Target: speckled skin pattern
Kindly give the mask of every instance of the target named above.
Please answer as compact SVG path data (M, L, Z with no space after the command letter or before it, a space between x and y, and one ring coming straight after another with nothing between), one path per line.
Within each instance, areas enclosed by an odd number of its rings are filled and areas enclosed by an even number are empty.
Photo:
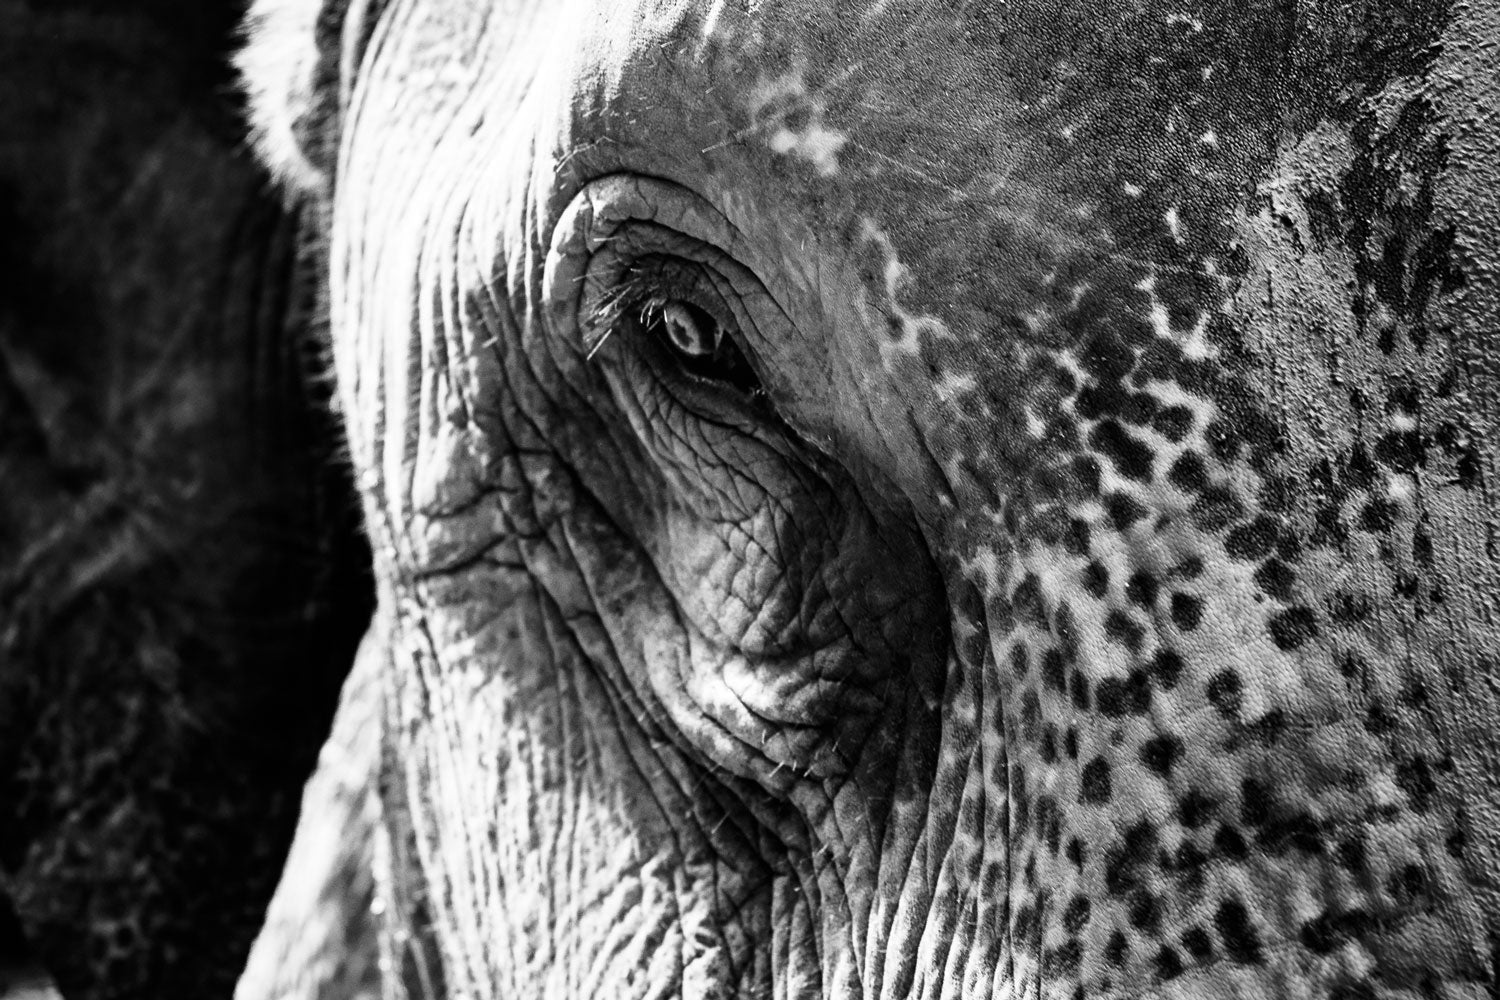
M283 2L259 7L246 60L263 156L327 209L335 369L386 609L385 894L390 995L614 997L1481 998L1495 990L1497 544L1494 535L1497 107L1495 3L847 3L501 5L393 0L346 9ZM696 303L732 332L765 389L759 398L693 378L615 306L641 290ZM278 76L272 55L294 43L302 63Z
M298 794L329 728L337 690L369 613L371 586L361 574L357 520L321 392L306 377L318 343L304 324L318 285L299 279L296 227L243 145L228 57L237 16L232 4L123 0L106 4L60 0L44 4L0 2L0 908L0 997L47 972L68 1000L227 997L260 925L296 821Z

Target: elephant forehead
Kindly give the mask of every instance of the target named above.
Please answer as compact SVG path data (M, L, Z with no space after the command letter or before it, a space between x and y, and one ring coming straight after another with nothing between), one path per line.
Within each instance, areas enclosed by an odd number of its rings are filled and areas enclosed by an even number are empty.
M725 185L742 190L750 173L771 200L791 201L814 231L900 266L906 300L924 312L945 311L949 327L972 333L995 315L1033 314L1059 283L1056 268L1071 266L1074 283L1107 262L1133 263L1137 272L1173 267L1212 271L1228 242L1220 222L1268 167L1283 139L1310 128L1358 69L1352 56L1329 54L1329 39L1379 12L1345 7L1296 22L1272 4L1132 4L1044 3L953 7L893 2L830 9L818 4L719 5L639 20L621 42L616 18L600 19L600 40L586 47L580 77L598 86L578 101L575 129L586 142L604 132L625 148L645 143L656 160L677 159L688 173L726 176Z

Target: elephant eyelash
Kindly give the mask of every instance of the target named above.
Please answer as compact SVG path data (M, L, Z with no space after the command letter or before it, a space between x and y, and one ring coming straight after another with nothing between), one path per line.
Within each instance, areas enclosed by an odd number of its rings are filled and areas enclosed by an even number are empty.
M586 361L591 361L612 334L619 329L632 308L640 308L643 319L649 309L663 307L669 299L651 284L647 278L639 274L631 273L591 304L583 319L583 341Z

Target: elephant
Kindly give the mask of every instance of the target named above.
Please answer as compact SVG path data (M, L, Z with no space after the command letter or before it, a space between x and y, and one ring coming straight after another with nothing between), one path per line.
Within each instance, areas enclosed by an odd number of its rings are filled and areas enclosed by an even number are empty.
M634 0L256 0L239 57L254 149L315 224L336 399L374 561L378 602L278 896L237 996L554 997L1481 998L1497 990L1498 752L1495 321L1500 315L1500 5L1492 0L1184 3Z
M318 283L297 234L300 223L246 150L231 59L243 10L237 0L0 2L0 512L0 998L38 1000L50 983L68 1000L166 1000L230 996L262 922L296 826L299 791L313 769L374 600L367 551L322 385L306 373L320 366L321 341L310 315Z

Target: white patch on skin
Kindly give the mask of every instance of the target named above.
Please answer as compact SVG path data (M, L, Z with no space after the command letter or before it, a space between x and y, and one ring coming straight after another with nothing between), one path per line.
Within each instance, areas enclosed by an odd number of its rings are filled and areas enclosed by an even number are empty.
M1199 140L1200 144L1213 148L1217 148L1219 144L1218 137L1215 131L1211 129L1201 135Z
M1402 432L1415 430L1417 425L1416 419L1411 415L1403 411L1396 411L1391 414L1389 423L1393 430Z
M1143 189L1137 185L1129 182L1124 182L1123 187L1123 191L1129 197L1134 198L1138 198L1143 194Z
M1390 477L1387 488L1388 496L1394 501L1402 503L1414 500L1416 492L1415 484L1411 476L1398 474Z
M862 308L863 318L868 326L877 332L883 365L890 371L899 356L914 356L919 351L923 332L934 338L949 338L951 333L941 319L931 315L911 313L900 305L899 296L908 279L907 269L901 264L888 235L866 216L860 223L860 243L874 245L885 261L883 272L886 310L902 331L899 338L892 337L883 320L867 308Z
M1176 207L1172 206L1167 209L1164 216L1168 229L1174 241L1180 245L1184 242L1180 220Z
M1087 385L1091 381L1090 377L1080 363L1072 348L1064 347L1051 352L1051 356L1054 362L1060 367L1071 373L1079 386Z
M825 105L820 95L809 91L805 83L803 66L773 78L759 78L749 94L748 108L755 130L767 130L766 143L773 152L798 158L810 163L821 177L833 177L839 173L838 153L849 140L846 134L828 127L824 119ZM805 113L805 123L794 129L786 121L793 110ZM767 108L776 108L768 117Z
M1193 326L1185 331L1174 330L1171 325L1169 312L1155 293L1155 277L1147 277L1135 287L1148 294L1150 301L1149 317L1155 333L1159 337L1177 344L1187 358L1198 360L1212 358L1217 353L1205 336L1210 313L1202 310Z
M974 390L978 383L972 375L947 372L933 387L940 401L949 403Z

